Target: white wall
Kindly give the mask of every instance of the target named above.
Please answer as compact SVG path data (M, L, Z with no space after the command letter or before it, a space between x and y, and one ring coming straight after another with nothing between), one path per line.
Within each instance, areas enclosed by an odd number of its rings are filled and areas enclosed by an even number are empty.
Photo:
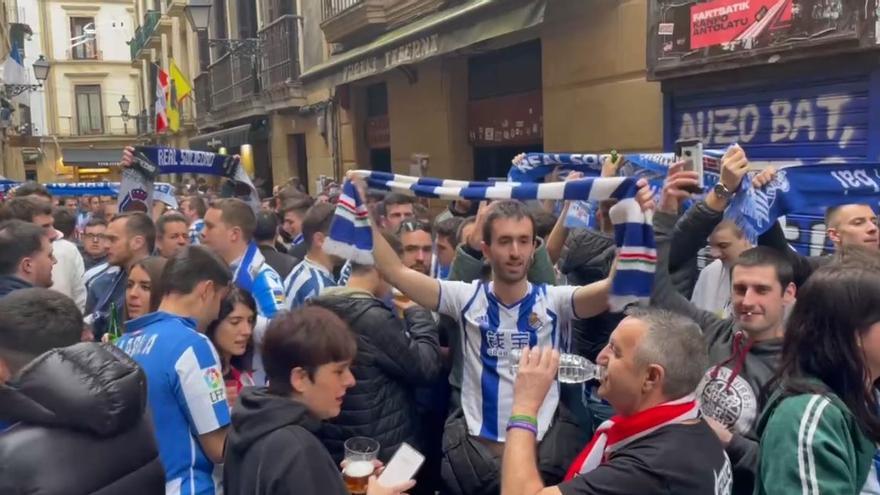
M42 33L37 0L18 0L19 13L23 18L19 20L31 26L33 34L30 38L25 37L25 57L23 61L28 75L28 79L31 84L36 82L32 68L33 64L43 52L42 38L44 33ZM41 89L24 94L22 102L31 108L31 117L35 135L43 135L47 133L45 103L45 91Z
M97 30L96 36L98 49L102 54L101 60L108 61L130 61L130 54L129 47L126 43L133 35L135 27L135 21L131 11L132 5L120 4L105 4L97 3L93 5L75 4L66 4L62 2L51 2L49 6L50 23L52 34L53 55L55 59L64 60L70 59L70 17L94 17Z
M55 90L56 133L61 136L72 134L76 128L76 110L74 94L74 85L100 85L102 93L102 109L105 133L121 134L125 126L121 118L118 102L124 94L131 103L129 113L134 116L141 110L140 85L137 68L132 67L128 42L132 38L135 28L134 5L125 3L101 3L89 4L54 1L47 5L52 39L52 49L54 61L51 74ZM91 17L95 19L97 48L99 52L98 60L73 60L71 50L70 21L71 17ZM129 132L137 125L131 119L128 123Z

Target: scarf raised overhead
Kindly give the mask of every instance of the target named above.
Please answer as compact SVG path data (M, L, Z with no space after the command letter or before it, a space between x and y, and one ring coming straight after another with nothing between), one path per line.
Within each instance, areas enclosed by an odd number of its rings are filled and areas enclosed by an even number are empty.
M742 181L741 188L734 197L725 213L725 218L732 219L742 228L745 235L754 243L759 236L771 228L781 216L791 213L816 208L850 204L866 204L876 210L880 199L880 163L861 163L812 164L793 166L780 169L773 180L760 189L753 188L748 178Z
M507 199L528 200L543 199L566 200L593 200L618 199L611 211L611 218L615 226L615 240L619 250L619 261L609 300L612 310L618 311L633 303L645 303L649 301L656 261L656 252L653 233L651 212L642 212L635 198L638 190L635 178L618 177L612 178L592 178L545 184L501 182L473 182L414 177L380 172L359 170L354 173L364 179L370 188L429 198L482 200L489 199L500 200ZM367 207L352 183L347 180L342 189L328 239L324 244L324 250L329 253L362 264L372 264L372 234Z

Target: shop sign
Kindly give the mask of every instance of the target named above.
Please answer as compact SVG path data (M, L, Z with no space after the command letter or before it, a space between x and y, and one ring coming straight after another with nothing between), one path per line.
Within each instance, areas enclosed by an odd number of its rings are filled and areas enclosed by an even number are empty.
M706 1L651 0L649 10L648 63L650 75L655 78L677 77L714 63L727 62L743 65L764 63L775 60L768 55L784 52L788 59L807 57L818 48L840 52L854 51L861 45L873 44L873 12L869 12L870 24L866 24L855 3L842 0L713 0ZM840 44L844 40L853 40L857 43Z

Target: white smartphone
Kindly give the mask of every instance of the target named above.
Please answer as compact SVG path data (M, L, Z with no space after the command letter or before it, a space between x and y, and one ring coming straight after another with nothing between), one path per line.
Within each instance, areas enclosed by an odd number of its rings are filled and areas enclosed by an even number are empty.
M404 441L394 454L377 481L382 485L386 487L390 487L407 481L413 479L423 463L425 459L424 455L419 452Z

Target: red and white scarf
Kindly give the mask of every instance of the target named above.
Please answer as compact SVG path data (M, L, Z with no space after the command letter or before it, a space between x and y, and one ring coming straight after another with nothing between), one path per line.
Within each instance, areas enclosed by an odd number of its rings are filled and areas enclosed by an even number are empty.
M609 456L633 441L643 437L663 427L699 418L699 405L693 394L677 400L664 403L628 417L614 416L600 425L589 444L578 456L569 469L565 478L566 482L577 476L590 472L606 461Z

